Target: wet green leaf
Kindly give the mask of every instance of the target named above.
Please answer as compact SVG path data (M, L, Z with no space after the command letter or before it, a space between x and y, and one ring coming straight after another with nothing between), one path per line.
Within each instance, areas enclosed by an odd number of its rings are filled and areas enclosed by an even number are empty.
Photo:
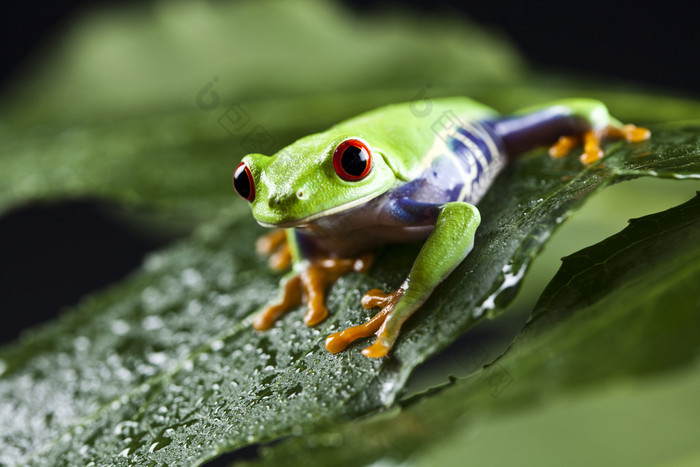
M395 402L412 370L487 315L497 313L511 299L528 264L557 225L593 191L611 182L640 175L693 176L699 175L700 127L654 128L654 139L638 144L615 143L602 163L583 170L576 159L553 161L540 152L511 164L481 204L483 220L473 252L408 324L391 358L377 361L364 358L358 351L363 342L334 357L323 348L323 340L330 332L365 319L369 313L358 304L362 292L374 287L395 288L411 265L416 247L387 248L368 276L346 275L331 291L328 302L333 316L314 329L303 326L301 309L288 314L270 332L258 333L250 329L249 316L274 292L276 279L250 250L257 231L250 220L232 212L202 227L193 238L150 258L144 269L125 283L86 301L78 310L3 352L4 372L0 386L5 411L18 423L4 426L2 435L9 447L2 451L6 461L53 459L75 464L98 463L121 455L128 463L165 462L193 463L251 443L274 439L310 426L351 419Z
M361 343L333 357L322 346L326 334L363 320L369 315L359 304L361 294L372 287L394 288L401 282L419 247L388 247L367 276L349 275L334 286L327 301L333 316L315 329L301 323L302 310L293 311L268 333L251 331L250 315L276 291L278 278L250 250L259 232L242 202L236 203L229 184L232 170L245 150L246 136L259 124L271 138L270 152L310 132L320 130L344 118L385 103L445 95L469 94L504 110L566 95L607 96L617 117L637 122L697 115L697 102L610 92L594 86L579 92L529 75L511 48L494 36L462 22L424 22L412 17L393 19L387 14L363 22L372 34L360 36L341 11L321 3L257 2L229 4L165 3L140 13L95 15L80 26L1 110L0 211L34 200L93 196L164 212L177 211L207 219L191 238L151 256L142 269L122 283L88 298L56 322L26 334L21 341L0 351L0 415L13 423L0 423L0 464L196 464L224 452L364 415L395 402L413 369L486 316L496 315L511 299L530 262L552 232L586 198L604 185L639 176L700 178L700 125L653 126L653 140L638 144L608 144L609 158L585 171L574 158L552 161L541 150L509 166L480 206L484 220L472 254L408 324L391 359L371 361L358 354ZM214 108L196 97L211 82L220 99ZM305 53L310 61L290 63L280 45ZM363 56L348 70L348 57Z
M464 465L464 458L477 465L677 465L692 465L700 456L698 446L700 406L697 396L700 386L698 339L700 332L700 296L696 290L700 275L700 194L688 203L664 212L633 220L623 232L565 258L560 270L547 287L524 330L501 358L486 368L436 393L419 396L408 402L401 411L367 420L328 428L325 432L296 438L264 450L263 465L297 465L302 459L310 465L332 462L334 466L367 465L376 462L393 465Z

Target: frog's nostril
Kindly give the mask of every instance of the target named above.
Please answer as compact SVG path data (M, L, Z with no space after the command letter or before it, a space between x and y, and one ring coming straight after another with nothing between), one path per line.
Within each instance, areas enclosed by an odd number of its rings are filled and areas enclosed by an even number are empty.
M271 196L268 201L268 205L272 208L275 208L279 206L286 201L288 197L280 196Z

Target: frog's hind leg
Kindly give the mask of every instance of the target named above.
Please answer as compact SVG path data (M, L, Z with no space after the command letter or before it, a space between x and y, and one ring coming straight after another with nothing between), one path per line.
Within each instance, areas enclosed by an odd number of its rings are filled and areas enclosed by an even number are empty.
M584 150L580 157L581 163L588 165L602 158L604 154L600 146L602 137L602 132L598 132L593 130L583 132L583 136L561 136L557 142L549 148L549 155L555 158L560 158L569 154L573 148L579 145L583 141Z
M624 139L630 142L637 142L649 139L650 135L649 130L631 125L624 125L610 115L605 104L594 99L578 99L565 99L521 110L512 116L503 117L487 123L503 142L509 155L513 156L537 147L552 144L550 155L561 158L582 142L584 146L580 160L585 165L593 164L604 156L600 142L605 139Z
M601 159L605 155L600 146L602 140L607 139L624 139L628 142L634 143L643 141L650 138L650 130L630 124L619 127L609 125L599 131L589 130L583 133L583 138L584 150L580 157L581 162L587 166ZM571 152L571 150L581 142L581 138L577 136L563 136L549 149L549 153L552 157L559 158L565 156Z

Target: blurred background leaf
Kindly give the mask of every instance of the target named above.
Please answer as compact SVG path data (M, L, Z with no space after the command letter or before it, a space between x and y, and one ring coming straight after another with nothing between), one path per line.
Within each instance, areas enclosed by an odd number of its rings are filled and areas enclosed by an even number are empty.
M356 22L336 6L319 1L267 2L232 3L160 2L119 13L112 10L91 15L78 26L14 93L0 119L4 124L0 182L0 209L33 199L79 196L95 196L210 215L231 202L230 173L245 152L240 142L259 124L272 137L266 151L274 152L303 134L319 131L340 120L385 103L410 100L429 92L463 89L476 84L506 84L521 74L522 63L505 41L463 22L424 22L414 17L383 14ZM237 118L248 118L239 129Z
M5 104L0 112L0 212L29 201L66 199L88 196L115 200L126 205L154 208L189 218L193 225L231 203L230 172L246 150L242 142L258 124L271 137L266 151L274 152L302 135L321 130L338 121L387 103L450 95L468 95L504 111L560 97L591 96L605 100L618 118L642 123L695 118L700 112L700 105L696 101L608 89L597 83L550 78L527 68L507 41L465 20L445 17L433 20L386 12L360 16L323 1L304 0L281 2L162 2L90 13L53 46L50 53L5 94Z

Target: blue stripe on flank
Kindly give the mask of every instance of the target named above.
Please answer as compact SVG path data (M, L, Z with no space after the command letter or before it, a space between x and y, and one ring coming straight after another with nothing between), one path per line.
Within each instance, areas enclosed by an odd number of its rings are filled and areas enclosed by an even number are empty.
M495 177L503 166L505 161L505 155L503 151L503 145L500 139L487 125L483 125L479 122L472 122L468 128L460 127L456 131L460 134L449 138L448 143L466 173L464 182L470 187L463 200L475 204L487 190Z
M506 161L502 143L488 126L473 122L471 128L458 127L455 131L460 134L436 135L446 143L448 153L436 157L431 163L416 179L402 184L386 194L389 200L386 206L391 218L402 224L411 225L419 225L435 219L436 208L448 202L463 201L475 204L484 194ZM473 151L480 151L482 155L476 155Z
M450 137L448 144L450 149L457 157L466 174L467 180L463 180L463 183L479 179L483 173L484 169L482 165L469 148L463 141L457 138Z
M485 157L487 162L490 163L493 161L493 156L489 147L485 140L481 135L477 136L475 135L465 128L458 128L458 132L470 140L481 150ZM491 137L488 134L487 137Z

